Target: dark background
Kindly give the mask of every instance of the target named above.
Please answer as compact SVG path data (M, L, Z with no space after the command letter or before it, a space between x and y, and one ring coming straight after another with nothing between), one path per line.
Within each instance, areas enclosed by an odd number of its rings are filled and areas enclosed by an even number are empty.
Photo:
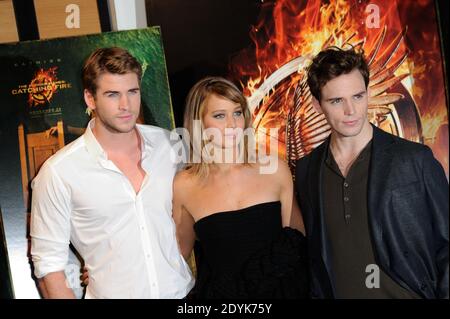
M255 24L260 11L261 1L251 0L197 0L193 1L179 0L146 0L147 16L148 25L157 25L161 26L163 40L176 125L178 127L183 126L182 119L185 99L189 90L197 81L206 76L211 75L227 76L228 66L230 59L242 49L252 45L249 35L251 26Z
M157 25L161 26L169 78L170 87L177 128L183 125L182 120L185 99L190 88L202 77L209 75L227 76L229 62L232 57L243 49L253 45L249 35L251 26L256 24L262 5L268 6L275 1L245 0L146 0L147 16L148 25ZM449 15L450 9L448 0L435 0L440 28L442 33L441 42L445 56L444 60L445 66L446 96L449 97L448 87L449 61L448 63ZM449 104L447 100L447 108Z
M9 265L8 260L8 253L6 247L6 243L4 231L3 221L1 211L1 206L0 209L0 284L0 299L9 299L14 298L13 287L11 281L11 277Z

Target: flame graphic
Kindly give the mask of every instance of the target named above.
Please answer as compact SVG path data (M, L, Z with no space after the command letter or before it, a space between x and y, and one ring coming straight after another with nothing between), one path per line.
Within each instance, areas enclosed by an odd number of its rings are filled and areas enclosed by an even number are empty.
M56 72L57 68L56 66L48 69L47 70L41 69L38 70L28 86L29 94L28 102L30 107L34 107L49 102L57 89L56 80L57 82Z
M289 113L295 105L295 88L304 78L303 68L310 58L329 45L343 46L347 43L364 49L366 54L370 53L368 60L372 59L371 71L381 72L381 78L371 78L371 82L393 81L389 87L386 83L382 86L400 97L408 97L417 111L418 122L422 127L414 134L393 125L378 125L390 132L418 142L423 142L432 147L435 155L442 164L448 163L448 145L442 146L442 143L435 143L437 131L442 132L442 125L448 127L448 120L438 33L435 17L434 4L432 0L424 0L417 2L406 2L382 0L358 1L331 0L327 1L315 0L279 0L262 3L260 16L249 34L255 46L242 51L230 64L231 77L240 80L245 95L251 98L259 94L265 83L284 66L291 61L300 57L305 60L298 64L298 70L287 79L270 88L266 88L260 103L252 110L254 118L253 124L256 129L265 128L279 128L278 139L280 143L279 152L281 156L285 155L287 144L286 122L289 117ZM378 108L377 114L369 114L373 121L381 121L386 114L395 113L394 98L386 99L383 92L376 103L380 104L383 98L389 102L387 106ZM400 84L389 78L381 71L389 69L401 81L401 93L395 93ZM402 120L406 120L406 115L393 114ZM310 90L302 98L307 101ZM448 177L448 164L444 167ZM410 25L412 32L407 31ZM403 42L399 37L406 38ZM379 14L377 19L376 8Z

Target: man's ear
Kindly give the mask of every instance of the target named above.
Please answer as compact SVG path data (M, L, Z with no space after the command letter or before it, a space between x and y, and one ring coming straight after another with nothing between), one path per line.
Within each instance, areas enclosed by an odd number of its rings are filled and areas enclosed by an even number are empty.
M323 113L322 109L320 105L320 103L313 95L312 97L312 105L316 112L321 113L319 114Z
M95 102L95 98L89 90L85 89L84 92L84 99L86 104L91 111L95 110L96 106Z

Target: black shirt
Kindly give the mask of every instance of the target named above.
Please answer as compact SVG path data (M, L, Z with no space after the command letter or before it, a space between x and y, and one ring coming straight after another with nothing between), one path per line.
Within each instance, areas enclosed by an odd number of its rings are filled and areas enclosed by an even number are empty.
M367 202L368 178L371 154L372 141L370 141L360 153L350 168L346 177L343 176L334 158L329 146L327 152L323 174L323 195L324 218L331 255L332 275L334 279L336 298L418 298L418 296L402 287L385 274L376 264L369 228ZM379 276L375 275L379 271Z

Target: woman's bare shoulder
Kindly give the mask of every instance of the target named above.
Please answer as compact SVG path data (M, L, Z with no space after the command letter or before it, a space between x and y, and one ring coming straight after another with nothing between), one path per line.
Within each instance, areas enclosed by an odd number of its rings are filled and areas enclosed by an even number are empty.
M175 175L173 183L174 195L178 195L174 193L180 192L185 193L189 190L193 189L196 183L196 179L197 179L190 171L186 170L181 170L183 171L180 171Z

